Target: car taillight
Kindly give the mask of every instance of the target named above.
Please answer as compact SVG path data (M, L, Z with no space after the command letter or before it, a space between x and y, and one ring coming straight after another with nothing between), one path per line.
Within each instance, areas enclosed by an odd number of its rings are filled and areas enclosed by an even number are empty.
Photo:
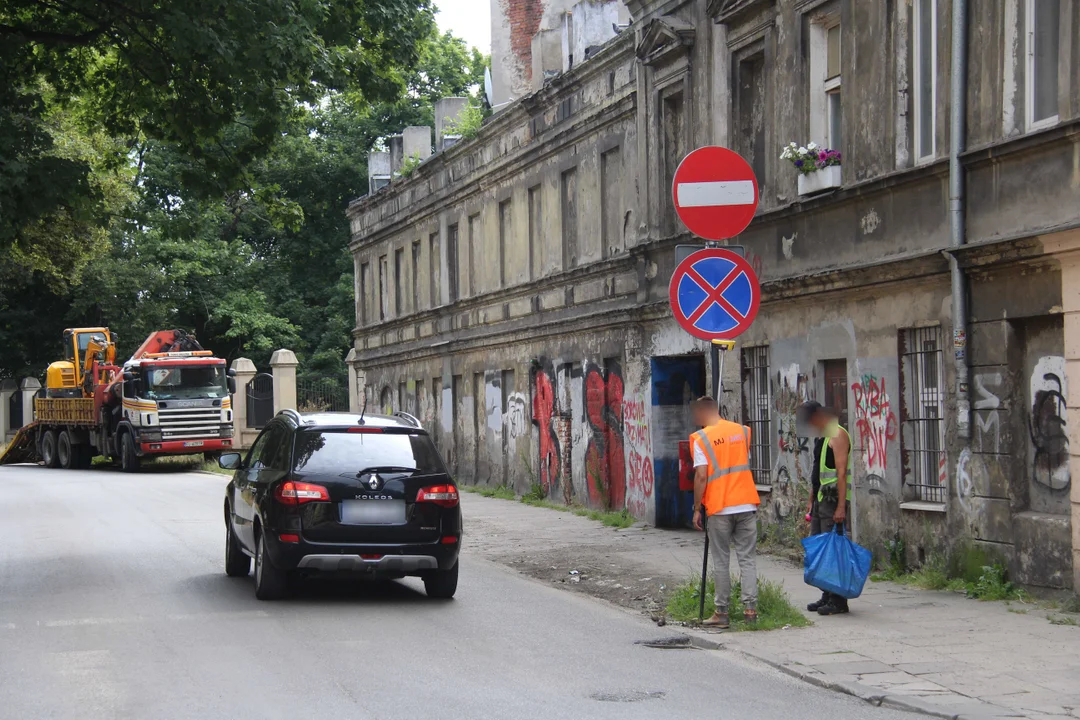
M437 504L444 507L453 507L458 505L459 497L456 487L452 485L437 485L420 489L417 494L416 502L429 502Z
M310 502L329 501L330 497L328 491L325 487L313 484L291 481L287 481L277 486L275 493L275 498L284 505L298 505Z

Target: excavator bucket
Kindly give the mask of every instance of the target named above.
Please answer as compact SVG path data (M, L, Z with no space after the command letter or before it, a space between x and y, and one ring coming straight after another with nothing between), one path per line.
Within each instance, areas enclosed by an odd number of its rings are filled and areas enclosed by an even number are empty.
M38 453L36 441L36 431L39 423L35 421L19 429L12 441L0 455L0 465L38 462L41 458Z

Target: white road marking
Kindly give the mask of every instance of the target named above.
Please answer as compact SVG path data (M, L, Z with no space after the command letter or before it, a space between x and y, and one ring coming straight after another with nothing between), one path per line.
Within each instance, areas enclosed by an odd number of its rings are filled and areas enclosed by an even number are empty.
M754 203L754 185L752 181L721 181L715 182L681 183L677 185L677 199L679 206L684 208L697 207L749 205Z

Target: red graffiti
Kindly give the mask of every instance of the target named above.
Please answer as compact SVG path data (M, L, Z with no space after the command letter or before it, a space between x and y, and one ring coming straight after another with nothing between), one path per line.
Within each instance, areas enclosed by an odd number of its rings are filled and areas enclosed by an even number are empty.
M561 462L560 447L553 424L554 414L554 392L550 376L543 369L537 369L533 376L532 420L539 428L539 481L548 494L556 487L560 476Z
M855 405L856 428L859 436L860 448L864 454L868 472L883 474L886 467L888 442L897 438L897 427L895 414L891 410L884 380L870 375L864 375L861 382L852 384Z
M619 367L602 371L594 367L589 368L585 378L585 397L587 418L593 432L586 453L586 473L590 502L595 505L621 509L625 507L626 487L625 461L623 443L623 385Z
M654 483L654 472L652 458L632 450L628 453L628 480L629 498L627 502L627 508L633 517L645 517L647 513L648 499L652 496Z
M649 448L651 444L648 422L646 412L646 405L641 400L626 400L625 405L624 425L626 442L632 447L643 448Z

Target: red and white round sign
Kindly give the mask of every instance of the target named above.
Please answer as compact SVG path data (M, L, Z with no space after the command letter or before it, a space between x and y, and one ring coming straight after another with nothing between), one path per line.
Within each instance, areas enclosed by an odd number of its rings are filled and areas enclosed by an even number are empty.
M722 147L708 146L693 151L683 159L675 173L672 191L676 212L689 231L705 240L722 240L735 237L747 227L753 218L758 204L758 187L754 172L746 160L733 151Z

